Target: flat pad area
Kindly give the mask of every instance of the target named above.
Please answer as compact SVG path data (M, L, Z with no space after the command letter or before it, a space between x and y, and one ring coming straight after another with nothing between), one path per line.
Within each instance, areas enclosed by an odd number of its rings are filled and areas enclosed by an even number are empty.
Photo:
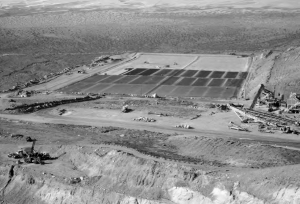
M107 93L122 94L130 94L143 95L145 94L155 87L155 85L140 85L126 84L128 85L120 84L115 84L117 85L113 85L108 88L106 88L103 90L98 90L97 89L98 93L103 93L103 92Z
M136 58L114 68L120 70L124 69L123 75L95 75L79 82L68 86L61 89L61 91L68 92L99 93L134 94L141 95L156 93L159 95L189 97L227 98L236 96L248 75L247 71L249 58L229 55L198 55L147 53L140 53ZM128 72L127 69L133 69Z
M236 78L239 73L240 72L227 72L224 77L225 78Z
M192 77L199 71L195 70L188 70L186 71L180 76L185 77Z
M214 71L210 76L210 78L222 78L222 77L225 73L226 72L218 71Z
M200 55L200 58L195 62L191 65L187 67L187 69L194 70L202 70L223 71L246 71L248 67L248 58L245 57L245 58L234 56L214 55L210 55L208 56L204 55Z
M224 86L226 87L230 87L228 86L233 87L241 87L244 81L244 79L228 79L225 84Z
M179 77L168 77L167 79L163 81L164 82L160 84L165 85L171 85L176 83L176 81L177 81L181 78Z
M151 93L156 93L160 96L169 96L190 97L199 97L212 98L216 98L229 99L233 97L236 97L237 88L214 87L200 87L180 86L175 86L163 85Z
M177 85L184 86L188 86L192 84L193 84L194 80L195 82L197 78L181 78L183 79L176 84Z
M165 54L147 53L143 53L137 58L136 59L122 65L121 67L126 68L132 68L130 67L137 68L144 68L151 69L164 68L177 69L181 69L190 63L194 61L197 57L196 55L173 54Z
M99 93L129 94L143 95L151 93L157 93L158 95L165 96L194 97L221 98L230 98L236 96L240 87L243 85L245 79L239 78L234 78L232 77L247 76L245 73L231 72L215 72L208 71L194 72L186 72L182 69L181 76L165 76L155 75L151 76L133 75L96 75L76 83L63 88L61 91L66 92ZM217 77L222 76L227 78L208 78L186 77L182 77L182 73L186 73L190 75L194 73L199 76L215 76ZM143 69L139 69L140 72ZM177 70L171 70L172 72Z
M208 84L212 79L208 78L199 78L191 85L194 86L207 86Z
M106 83L105 83L99 83L101 84L96 84L96 85L86 89L80 92L89 93L105 93L105 90L110 87L114 85Z
M160 70L158 69L147 69L147 70L141 73L140 75L147 76L153 74L158 71Z
M119 84L125 84L130 82L138 78L139 77L141 76L137 75L130 75L132 76L128 75L130 76L126 76L114 82L114 83Z
M109 75L94 75L88 78L83 80L84 82L89 83L95 83L109 77Z
M227 79L212 79L212 81L207 85L210 86L222 86L222 84L224 84L226 80Z
M135 69L125 74L126 75L138 75L147 70L143 68L138 68L136 69Z
M115 81L119 80L124 77L126 76L123 75L112 75L102 80L99 81L102 83L111 83Z

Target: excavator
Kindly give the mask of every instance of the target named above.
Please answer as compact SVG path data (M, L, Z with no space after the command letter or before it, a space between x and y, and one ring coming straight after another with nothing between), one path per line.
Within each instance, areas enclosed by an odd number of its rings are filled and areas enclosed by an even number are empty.
M127 113L131 111L129 107L127 106L129 105L125 105L123 106L122 107L121 112L126 113Z
M261 84L259 89L252 102L252 103L249 108L251 110L253 109L259 99L259 103L267 104L268 106L268 111L278 110L277 109L279 108L280 104L278 100L274 99L274 93L271 91L267 90L263 84ZM261 96L262 95L264 96Z
M37 140L30 137L27 137L26 140L28 142L32 142L32 143L31 147L26 147L22 148L15 153L12 153L8 154L8 157L16 159L23 159L25 163L32 163L39 164L43 164L43 160L47 160L52 159L49 154L50 153L41 153L34 150L35 144Z

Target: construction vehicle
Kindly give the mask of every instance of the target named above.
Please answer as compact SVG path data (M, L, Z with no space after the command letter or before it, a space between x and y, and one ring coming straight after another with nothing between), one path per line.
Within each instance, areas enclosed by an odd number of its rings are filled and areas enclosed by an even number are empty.
M251 132L246 128L244 128L238 125L231 121L230 121L228 125L228 128L231 129L241 131Z
M129 105L126 105L122 106L121 112L126 113L130 112L130 110L128 106Z
M256 104L261 105L267 105L268 111L268 112L272 112L280 109L281 103L282 102L274 97L274 93L271 91L267 90L263 84L261 84L259 89L252 102L252 103L249 108L250 110L254 110L253 109Z
M8 154L8 157L16 159L23 159L25 163L32 163L39 164L43 164L43 160L47 160L52 159L49 154L50 153L41 153L34 150L35 144L37 140L30 137L27 137L26 140L28 142L32 142L32 143L31 147L24 147L19 150L15 153L12 153Z

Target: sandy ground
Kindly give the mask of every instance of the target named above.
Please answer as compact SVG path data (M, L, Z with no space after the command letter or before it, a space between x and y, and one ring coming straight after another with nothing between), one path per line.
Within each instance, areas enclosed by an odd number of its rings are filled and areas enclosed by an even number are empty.
M291 134L287 135L278 133L272 134L258 132L257 125L241 125L247 128L252 132L241 132L229 129L227 125L231 121L237 124L241 123L234 113L230 112L211 114L211 112L204 113L200 118L193 120L184 119L173 117L161 117L153 115L149 115L144 111L136 111L125 114L117 110L98 110L86 108L69 108L66 106L59 107L68 110L68 114L64 116L60 116L54 111L43 111L32 114L22 115L23 116L15 115L0 114L0 117L15 120L21 120L40 123L68 124L97 126L99 127L112 125L118 127L162 132L168 134L175 134L173 133L183 134L187 136L193 136L198 135L218 137L229 137L241 139L264 141L268 141L275 145L279 145L288 142L293 142L293 147L300 147L298 142L300 141L299 136ZM135 118L141 117L140 116L152 118L158 120L154 123L147 123L132 120ZM180 124L187 124L194 128L192 129L185 129L175 128L175 126Z
M188 204L192 203L215 204L221 201L238 199L236 195L231 199L232 185L239 180L241 184L242 198L255 203L259 203L255 197L266 200L273 199L272 192L291 191L290 196L275 196L279 200L297 199L298 191L289 183L287 187L284 181L288 180L290 175L294 175L292 179L298 181L297 171L300 160L300 138L294 135L270 134L262 134L257 131L257 125L245 125L251 132L241 132L228 129L227 125L230 120L239 124L239 120L233 112L221 112L214 108L206 108L200 105L199 110L177 101L161 101L162 105L154 106L156 99L119 98L111 96L97 101L65 105L40 111L30 114L16 115L0 114L1 121L0 128L0 163L0 189L7 183L7 170L11 165L15 164L15 160L6 156L9 152L14 152L25 143L24 138L18 139L11 137L9 133L20 133L37 139L36 150L43 152L49 152L51 156L59 158L52 160L47 160L44 165L26 164L16 165L12 181L5 190L4 195L0 199L16 203L83 203L99 203L99 200L116 198L120 195L133 197L128 204L135 204L135 198L144 199L142 203L157 204L154 200L168 204ZM182 116L161 116L147 113L151 109L156 112L167 108L165 102L169 108L186 110ZM126 101L131 104L133 111L128 113L121 113L120 109L116 107ZM146 123L132 120L140 116L157 119L155 123ZM180 129L173 127L178 124L190 124L195 129ZM258 186L268 188L268 194L267 198L259 191L255 190ZM70 183L71 177L82 178L78 185ZM25 196L16 196L19 188L27 190ZM201 111L201 116L193 121L191 117ZM42 100L42 95L38 95L31 101ZM57 114L63 109L67 111L62 115ZM156 193L159 191L169 192L162 194ZM54 97L50 94L45 97Z
M246 57L242 58L237 56L223 55L205 55L183 54L176 54L154 53L140 53L138 57L130 62L126 63L121 66L117 68L117 70L121 69L130 68L144 68L175 69L198 70L228 71L248 71L250 59ZM115 73L111 71L106 74L111 74Z
M249 67L249 58L240 58L233 56L217 56L219 55L211 56L203 56L201 55L199 59L189 66L186 68L189 70L203 70L224 71L237 71L235 72L243 71L247 71Z

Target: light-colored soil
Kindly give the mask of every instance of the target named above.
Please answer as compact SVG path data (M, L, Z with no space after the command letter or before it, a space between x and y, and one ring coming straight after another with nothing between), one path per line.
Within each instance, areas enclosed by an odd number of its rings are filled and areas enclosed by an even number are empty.
M2 119L0 125L0 163L0 188L5 191L0 201L19 203L83 203L125 202L132 204L136 202L176 204L187 204L191 202L207 204L241 202L245 199L254 203L262 203L264 199L279 203L283 200L297 200L297 183L299 179L296 173L300 160L299 145L299 137L291 135L267 134L258 133L256 124L248 127L252 132L240 132L228 129L227 125L229 121L240 122L233 112L221 112L214 108L207 108L198 101L163 100L156 104L157 99L119 98L112 96L98 100L70 105L65 105L40 111L32 114L18 115L0 114ZM37 139L36 150L49 153L58 159L45 161L45 165L27 164L15 165L13 178L6 188L8 167L15 164L15 160L7 157L8 153L17 151L19 147L24 145L27 136ZM146 123L132 120L140 116L157 119L155 123ZM179 124L190 124L195 129L178 129L173 126ZM121 113L120 109L123 104L128 104L133 111L126 113ZM16 139L12 138L9 134L23 134L24 138ZM70 183L72 177L80 178L80 182L75 184ZM42 95L34 97L32 101L41 100ZM289 192L289 197L279 194L283 191ZM267 187L268 191L262 194L260 188ZM290 176L296 183L290 182L285 182ZM59 115L61 109L65 109L65 114ZM235 182L239 182L238 187L232 188ZM191 120L197 114L202 114L198 118ZM160 112L169 116L157 116ZM200 107L196 109L193 107L196 103ZM277 145L289 147L283 148Z
M193 55L187 55L181 54L183 55L177 54L178 55L174 54L175 55L169 54L163 54L141 53L139 57L137 59L125 64L121 67L119 67L124 69L127 68L153 68L158 69L156 68L167 69L181 69L186 67L190 63L194 61L197 56Z
M30 114L15 115L1 114L0 131L0 203L49 204L99 203L120 204L265 204L300 203L299 177L300 149L299 136L291 134L265 134L257 131L257 125L245 125L251 132L241 132L228 129L227 124L231 121L240 124L238 118L231 112L221 112L216 109L207 108L201 101L178 100L163 100L156 104L156 99L116 98L110 96L99 100L55 107ZM232 53L256 53L263 49L274 49L279 50L267 57L255 58L252 66L253 74L249 78L249 84L246 88L246 93L255 92L255 87L261 83L268 85L281 85L297 91L297 69L299 49L283 51L291 45L299 45L299 14L280 8L291 8L290 1L281 2L273 0L255 1L195 1L146 1L96 1L103 8L119 5L134 8L144 8L143 12L131 12L127 10L111 10L75 12L83 7L95 7L94 1L85 1L80 4L46 6L58 2L54 1L22 1L31 5L43 5L42 9L31 7L22 10L24 3L0 11L0 34L1 88L6 89L17 83L71 66L90 63L86 56L92 58L107 53L137 52L196 53L191 59L178 63L181 69L196 66L211 66L211 60L218 66L213 65L214 69L223 69L233 62L235 70L249 62L239 60L216 62L209 55L202 59L210 59L205 62L196 60L199 53L225 54ZM48 152L57 159L45 161L45 165L25 164L16 164L16 160L7 157L8 153L17 151L19 146L23 146L27 136L37 139L36 150ZM46 85L41 85L39 89L56 89L108 68L113 68L111 74L120 74L124 70L107 66L93 69L87 76L75 74L71 79L65 76ZM17 104L59 99L53 95L43 97L39 95L28 99L17 99ZM1 109L12 105L7 96L1 95L0 102ZM132 120L140 116L155 118L157 122L147 123ZM169 64L183 56L174 54L168 55L156 54L170 59ZM71 11L49 14L58 6L59 10L71 7L76 9ZM121 107L127 103L134 111L127 113L121 113ZM189 124L195 129L180 129L173 127L179 124ZM71 183L71 177L77 177L78 183ZM153 64L164 65L163 58ZM23 134L24 138L17 138L12 134ZM201 5L201 10L196 10L197 6ZM192 10L186 7L181 6L193 6ZM41 14L30 15L36 11ZM10 171L11 165L15 165L14 169ZM297 8L297 4L293 3L293 8ZM198 118L190 120L200 114ZM172 9L167 8L172 4Z
M81 74L74 72L73 74L69 75L64 74L46 83L41 84L31 87L25 89L27 90L49 90L54 91L52 90L57 90L68 85L72 84L87 78L97 73L102 74L106 72L108 70L114 69L120 65L127 62L131 60L134 55L132 55L127 59L123 61L114 64L110 64L105 66L100 66L91 68L86 70L86 74Z
M66 116L59 116L56 111L52 112L42 111L34 114L24 115L21 117L17 115L12 115L0 114L0 117L16 120L20 119L26 121L41 123L54 123L59 124L61 123L68 124L100 126L108 126L112 124L118 127L163 132L169 134L177 133L191 136L198 135L212 136L213 135L217 137L231 137L239 139L243 139L267 141L271 141L275 144L280 144L280 142L296 141L300 141L299 136L291 134L288 135L279 133L272 134L259 132L256 124L252 125L241 125L247 128L252 132L249 133L232 130L227 127L230 121L240 125L240 122L236 115L232 112L218 113L211 115L211 112L215 112L215 109L201 114L199 118L192 120L183 118L158 116L154 115L148 115L148 110L142 111L135 111L125 114L118 110L101 110L86 108L69 108L65 105L60 107L71 112ZM146 117L152 117L158 120L154 123L146 123L133 121L134 118L137 118L141 116ZM180 124L187 124L194 128L192 129L180 129L174 127Z
M195 62L186 68L189 70L201 70L222 71L235 71L233 72L247 71L249 67L249 58L245 57L229 56L220 56L216 55L214 56L210 56L200 55L200 58Z
M243 71L248 71L250 64L250 59L247 57L242 57L226 55L195 55L189 54L185 55L183 54L145 53L141 53L138 58L115 69L120 71L116 72L112 71L107 72L107 74L115 74L121 72L122 69L129 68L143 68L166 69L175 69L198 70L224 71L234 71L238 72Z

